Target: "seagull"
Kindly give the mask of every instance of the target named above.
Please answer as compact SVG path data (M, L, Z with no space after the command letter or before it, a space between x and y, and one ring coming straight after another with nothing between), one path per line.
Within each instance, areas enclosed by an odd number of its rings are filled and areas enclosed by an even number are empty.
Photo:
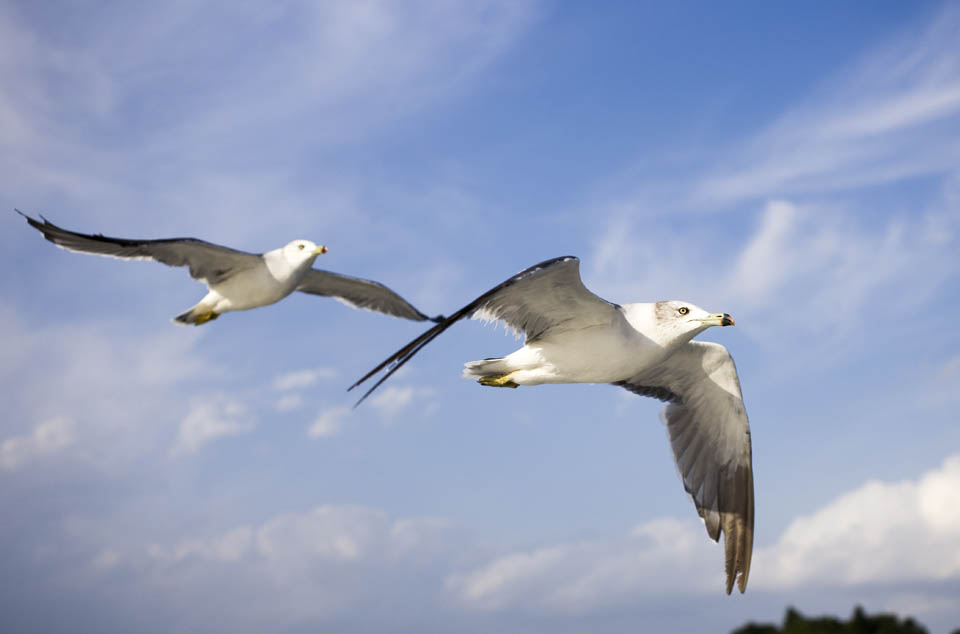
M250 253L192 238L178 238L147 240L134 240L78 233L61 228L41 216L41 222L15 209L33 227L42 233L46 239L63 249L123 259L153 260L174 267L187 266L192 278L205 284L209 292L198 304L172 319L175 323L201 325L217 318L225 312L251 309L275 303L296 291L335 298L351 307L369 310L416 321L441 321L443 316L428 317L387 287L377 282L312 268L316 257L327 252L327 247L307 240L295 240L280 248L260 254Z
M523 347L504 357L467 362L462 376L475 379L483 386L509 388L550 383L609 383L668 403L660 413L685 490L691 497L711 539L716 542L724 534L726 593L730 595L735 581L741 593L746 589L752 554L754 519L754 498L750 431L734 361L723 345L691 340L710 326L734 326L734 319L725 313L710 313L685 300L615 305L590 292L581 282L578 257L566 256L543 261L501 283L423 333L357 381L350 391L387 367L385 374L366 392L357 405L420 350L456 322L467 317L504 323L507 328L526 337Z

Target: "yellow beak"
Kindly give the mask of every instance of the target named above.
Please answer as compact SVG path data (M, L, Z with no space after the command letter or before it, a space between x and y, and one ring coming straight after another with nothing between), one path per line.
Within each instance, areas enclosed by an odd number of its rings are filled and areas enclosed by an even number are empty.
M709 314L708 316L700 321L708 326L731 326L735 325L734 319L729 314L723 313Z
M318 255L322 254L327 253L328 249L325 245L321 245L316 247L316 248L313 252L314 255Z

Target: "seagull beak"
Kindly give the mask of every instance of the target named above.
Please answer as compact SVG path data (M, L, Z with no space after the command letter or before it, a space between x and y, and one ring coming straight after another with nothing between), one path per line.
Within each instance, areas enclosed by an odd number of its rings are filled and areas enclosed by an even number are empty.
M707 317L700 320L705 326L731 326L735 325L734 319L729 314L723 313L709 314Z
M321 245L317 247L316 248L313 252L314 255L318 255L327 253L328 251L327 247L323 245Z

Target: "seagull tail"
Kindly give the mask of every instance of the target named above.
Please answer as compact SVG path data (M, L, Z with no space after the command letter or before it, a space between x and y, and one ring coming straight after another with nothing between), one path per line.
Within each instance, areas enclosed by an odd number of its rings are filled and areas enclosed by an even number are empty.
M494 376L501 376L517 368L509 367L504 358L489 358L482 360L467 362L464 366L462 377L470 379L477 379Z

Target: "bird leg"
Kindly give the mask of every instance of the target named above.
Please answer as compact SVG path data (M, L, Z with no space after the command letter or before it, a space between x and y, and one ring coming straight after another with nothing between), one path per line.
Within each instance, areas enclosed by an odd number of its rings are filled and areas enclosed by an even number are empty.
M481 385L495 387L516 388L520 386L512 381L508 378L514 373L512 372L498 376L483 376L478 379L478 381Z

